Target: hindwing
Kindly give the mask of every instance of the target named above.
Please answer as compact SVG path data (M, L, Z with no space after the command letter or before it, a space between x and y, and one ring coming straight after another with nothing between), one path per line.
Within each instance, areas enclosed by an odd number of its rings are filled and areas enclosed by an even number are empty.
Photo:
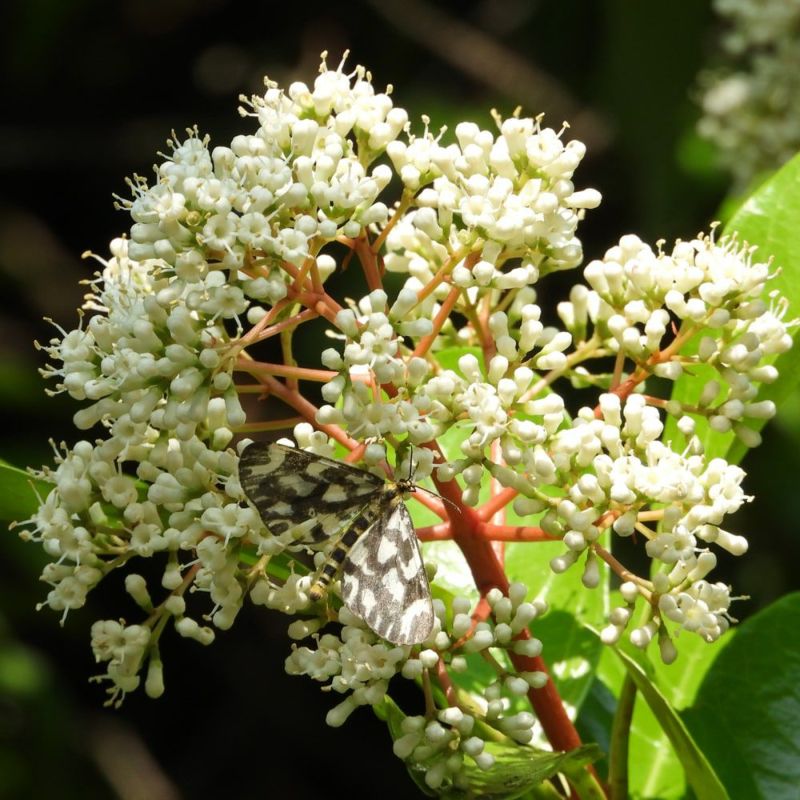
M356 540L343 563L342 572L342 598L348 609L361 618L381 637L395 644L414 644L422 642L430 635L434 622L434 616L430 588L413 523L401 495L397 494L383 509L379 517L365 533Z

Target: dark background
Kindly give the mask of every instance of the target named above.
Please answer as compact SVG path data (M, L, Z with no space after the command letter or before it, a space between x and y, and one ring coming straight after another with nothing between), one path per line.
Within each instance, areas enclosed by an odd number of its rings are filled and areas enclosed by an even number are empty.
M53 334L42 316L72 329L93 264L79 258L85 249L106 256L108 241L128 229L131 219L113 208L111 193L129 195L123 178L136 172L147 176L168 135L195 123L218 144L253 126L237 114L237 95L261 91L264 73L286 87L293 80L313 81L324 48L333 67L348 48L350 65L365 64L379 86L393 83L395 103L408 109L413 121L428 113L434 129L468 118L490 127L489 108L509 115L517 105L556 128L565 120L590 149L575 184L599 188L605 199L579 230L588 258L599 256L624 233L636 232L645 240L689 238L715 220L728 188L727 177L713 168L713 150L694 136L696 72L714 59L717 26L707 3L694 0L666 3L498 0L435 4L416 0L282 3L223 0L37 0L6 3L0 33L3 74L0 110L0 403L3 423L0 456L20 466L51 461L48 439L75 441L70 400L45 397L33 340L45 341ZM95 618L131 613L117 580L93 592L88 607L71 615L62 629L54 611L33 611L47 590L37 579L44 560L37 547L22 544L13 533L0 537L0 799L36 797L87 798L314 798L333 791L356 798L417 796L402 764L393 756L386 728L363 708L339 731L324 726L325 711L341 698L320 693L316 682L284 675L286 619L252 606L209 649L169 634L163 641L167 693L156 702L136 692L118 712L102 709L103 689L86 678L98 670L91 657L88 627ZM737 517L735 529L749 537L752 552L738 563L724 563L720 577L751 598L736 607L742 617L796 586L797 539L789 521L797 517L798 447L778 447L778 436L795 436L772 425L763 447L749 456L747 490L758 498Z

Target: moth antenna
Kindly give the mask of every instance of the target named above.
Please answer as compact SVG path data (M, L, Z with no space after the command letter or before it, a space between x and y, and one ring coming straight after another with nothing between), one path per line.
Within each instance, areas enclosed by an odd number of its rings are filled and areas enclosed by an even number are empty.
M461 513L459 506L457 504L433 490L431 490L420 485L417 485L416 488L438 498L444 502L450 505L460 513Z

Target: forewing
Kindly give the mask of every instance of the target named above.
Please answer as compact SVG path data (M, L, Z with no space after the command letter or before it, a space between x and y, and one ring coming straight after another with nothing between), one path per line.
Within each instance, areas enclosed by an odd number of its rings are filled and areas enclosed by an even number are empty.
M416 644L425 640L432 630L434 618L430 589L417 538L409 512L401 498L396 496L386 507L376 521L353 545L343 565L342 584L343 601L349 610L361 618L381 637L395 644Z
M239 479L246 497L258 511L266 527L275 535L279 535L294 527L302 526L302 540L312 543L322 542L336 533L361 509L380 493L385 483L381 478L361 469L299 449L279 444L255 442L251 444L242 452L239 463Z

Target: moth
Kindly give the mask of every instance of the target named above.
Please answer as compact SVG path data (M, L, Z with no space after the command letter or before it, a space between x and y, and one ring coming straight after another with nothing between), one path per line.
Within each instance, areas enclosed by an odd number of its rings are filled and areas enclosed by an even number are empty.
M416 489L411 479L387 481L365 470L309 452L275 443L251 443L240 455L239 478L246 497L259 513L268 530L277 536L293 528L299 532L299 541L311 547L320 546L338 535L338 540L317 574L310 591L311 600L324 598L331 582L340 574L343 603L352 613L363 619L376 634L394 644L418 644L430 635L434 621L431 593L415 530L403 498Z

